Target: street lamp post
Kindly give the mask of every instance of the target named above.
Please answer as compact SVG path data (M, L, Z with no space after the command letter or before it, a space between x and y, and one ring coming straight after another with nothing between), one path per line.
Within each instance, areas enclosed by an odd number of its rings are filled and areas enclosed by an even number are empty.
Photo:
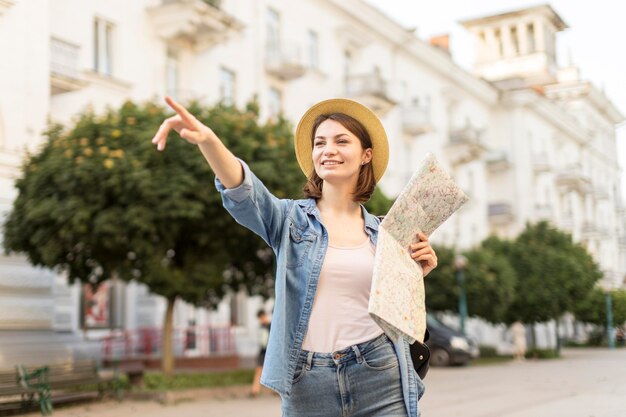
M609 346L610 349L613 350L615 349L615 342L613 325L612 304L612 296L610 291L607 291L605 295L606 305L607 323L607 327Z
M457 255L454 260L455 272L457 284L459 288L459 295L458 306L459 310L460 320L461 333L465 336L465 323L467 316L467 304L465 288L465 276L464 271L467 265L467 258L462 255Z

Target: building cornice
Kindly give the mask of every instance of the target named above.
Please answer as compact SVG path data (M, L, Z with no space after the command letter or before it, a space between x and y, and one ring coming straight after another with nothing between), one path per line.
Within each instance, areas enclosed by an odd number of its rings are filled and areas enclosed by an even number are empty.
M608 99L604 93L599 90L590 82L586 81L580 82L564 83L549 85L544 87L545 93L549 96L560 95L565 94L569 96L586 98L591 105L613 125L621 123L625 120L624 116L614 104Z
M384 40L401 49L437 74L442 76L471 95L488 105L496 105L498 98L498 90L486 81L478 78L462 68L452 60L450 55L426 43L415 36L413 29L405 28L375 7L363 0L323 0L327 3L343 12L348 18L353 19L379 38Z
M500 13L498 14L480 17L461 20L459 23L465 27L490 24L490 23L499 22L507 18L518 19L522 17L534 14L541 14L551 21L558 30L564 30L568 28L567 24L553 8L549 4L545 4L523 9Z
M556 105L532 89L522 89L502 92L502 104L509 106L526 107L534 110L536 114L565 132L573 138L580 144L585 146L588 138L580 128L580 126L573 117L565 112Z
M525 107L531 109L536 114L575 140L581 146L587 149L597 157L602 159L613 168L620 171L617 161L611 160L598 152L594 148L589 145L589 138L586 132L574 118L560 107L533 89L522 89L502 92L502 104L511 107Z

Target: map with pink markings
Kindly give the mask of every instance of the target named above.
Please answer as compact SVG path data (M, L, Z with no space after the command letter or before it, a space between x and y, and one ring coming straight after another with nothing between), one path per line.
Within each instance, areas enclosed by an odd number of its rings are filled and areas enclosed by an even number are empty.
M418 242L417 233L422 232L428 236L468 200L467 196L447 172L445 172L432 154L428 154L420 167L400 194L380 225L375 258L373 277L368 310L370 315L393 341L405 335L411 344L416 340L423 343L426 326L426 311L423 273L420 265L411 258L410 244Z

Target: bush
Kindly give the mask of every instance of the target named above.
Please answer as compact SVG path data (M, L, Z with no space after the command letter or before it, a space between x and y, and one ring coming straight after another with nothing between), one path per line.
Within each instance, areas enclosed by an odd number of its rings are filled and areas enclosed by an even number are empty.
M532 348L527 351L525 355L526 358L537 359L554 359L560 357L559 353L552 349L544 349Z
M237 371L201 373L182 373L167 377L161 373L147 373L144 378L144 389L150 391L158 391L197 388L219 387L235 385L245 385L252 382L254 370L235 370Z
M483 358L491 358L500 356L497 351L497 349L493 346L481 345L480 347L479 345L480 357Z

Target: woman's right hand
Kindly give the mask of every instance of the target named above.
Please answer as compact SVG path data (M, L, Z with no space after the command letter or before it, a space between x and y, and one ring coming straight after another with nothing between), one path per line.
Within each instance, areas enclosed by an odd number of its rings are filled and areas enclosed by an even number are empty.
M210 141L218 139L214 132L208 127L199 121L183 106L176 102L168 96L165 97L166 102L177 114L165 120L162 124L151 142L157 145L158 151L163 151L166 145L168 133L173 129L183 138L190 143L198 145Z

